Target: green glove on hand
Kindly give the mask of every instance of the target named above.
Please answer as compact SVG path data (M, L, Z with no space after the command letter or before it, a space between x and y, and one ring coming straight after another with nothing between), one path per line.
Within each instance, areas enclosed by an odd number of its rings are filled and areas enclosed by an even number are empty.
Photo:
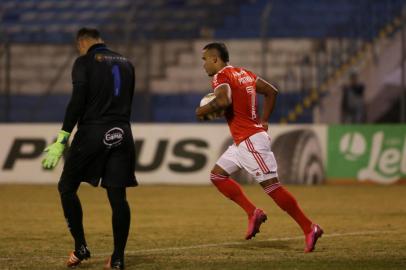
M62 155L69 138L70 134L71 133L62 130L58 132L58 136L56 142L48 146L44 151L46 154L45 158L42 161L42 165L44 169L54 169L58 163L58 162Z

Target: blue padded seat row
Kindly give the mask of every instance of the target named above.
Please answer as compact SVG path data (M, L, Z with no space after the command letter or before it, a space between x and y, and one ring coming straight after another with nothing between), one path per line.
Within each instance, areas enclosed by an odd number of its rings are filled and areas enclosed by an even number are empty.
M196 122L194 114L196 106L198 105L203 94L154 94L149 97L141 93L136 92L134 97L133 108L132 121L141 122ZM10 98L10 120L14 122L59 122L63 121L65 110L69 100L69 95L52 95L44 97L37 95L12 95ZM271 117L271 122L275 122L279 121L280 117L287 115L292 108L300 101L302 100L304 95L299 92L294 93L280 93L278 96L278 101L275 109ZM0 111L0 121L5 121L4 110L6 103L6 96L0 96L0 108L4 109ZM300 121L310 121L311 117L311 110L307 110ZM259 107L263 106L260 101Z
M379 29L383 27L397 16L399 16L403 6L406 4L406 0L383 0L379 1L361 0L338 0L334 1L316 0L273 0L271 3L272 7L269 18L267 36L274 37L318 38L335 37L342 37L371 39L378 33ZM226 16L223 26L216 29L215 36L220 39L229 38L260 38L261 16L264 6L269 2L266 0L260 0L253 2L246 2L240 6L240 11L239 16Z
M90 0L75 1L69 0L60 1L56 0L19 0L15 1L3 0L4 14L0 21L9 39L15 42L30 42L30 38L34 42L61 42L70 43L72 38L62 35L48 37L45 32L36 28L45 28L49 25L58 26L62 32L69 32L73 34L75 26L89 25L99 27L116 25L120 27L129 20L137 25L137 34L133 37L160 38L194 38L199 37L200 27L207 27L216 28L222 24L224 15L236 15L239 11L240 3L246 2L241 0L230 1L226 0L205 1L181 0L172 0L168 1L160 0L149 1L143 0L132 1L128 0L100 0L96 1ZM116 35L112 32L107 34L112 39L122 39L122 35ZM134 8L134 18L127 18L128 12ZM31 27L27 27L25 23L29 23ZM8 33L7 29L15 29ZM29 35L26 38L20 35Z

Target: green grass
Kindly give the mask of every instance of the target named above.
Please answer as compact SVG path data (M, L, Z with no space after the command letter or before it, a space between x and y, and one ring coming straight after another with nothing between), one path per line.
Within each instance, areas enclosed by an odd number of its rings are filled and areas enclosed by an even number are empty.
M132 222L126 257L127 269L309 269L406 269L406 186L332 186L308 187L288 186L289 190L294 194L308 215L323 226L325 234L318 243L316 251L310 254L303 254L304 245L299 227L256 185L243 187L252 201L267 212L269 218L255 239L248 241L243 240L247 221L244 212L210 186L189 187L175 186L145 186L129 189L128 197L132 211ZM66 226L55 186L25 185L0 185L0 269L65 269L64 264L73 242ZM104 190L82 185L79 194L83 204L85 229L89 246L93 254L92 259L81 265L79 269L101 269L112 248L110 209Z

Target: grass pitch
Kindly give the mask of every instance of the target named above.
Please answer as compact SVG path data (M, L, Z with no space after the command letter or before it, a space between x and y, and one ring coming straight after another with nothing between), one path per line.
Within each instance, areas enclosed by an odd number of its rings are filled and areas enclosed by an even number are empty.
M315 253L303 254L304 243L299 227L256 185L243 188L256 205L266 211L269 219L261 228L261 233L253 240L243 241L247 223L246 217L242 210L225 198L212 186L185 187L177 186L145 186L129 189L128 198L132 212L132 223L126 257L127 269L242 269L406 269L406 186L330 186L310 187L288 186L289 190L294 194L307 214L324 228L326 234L319 240ZM0 269L66 269L64 263L73 243L66 226L55 186L35 186L0 185ZM92 252L92 259L82 264L78 269L101 269L112 248L110 209L104 189L96 189L83 184L79 192L83 207L85 230L89 246Z

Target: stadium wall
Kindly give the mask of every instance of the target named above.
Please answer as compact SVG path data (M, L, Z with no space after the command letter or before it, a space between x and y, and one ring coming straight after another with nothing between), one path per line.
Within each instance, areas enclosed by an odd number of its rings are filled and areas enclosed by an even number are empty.
M349 126L301 125L271 125L269 130L272 140L272 147L278 163L278 171L281 181L288 184L304 184L339 183L374 182L382 184L392 184L406 178L406 125L353 125ZM140 184L208 184L210 170L223 151L232 143L227 126L223 124L136 124L132 126L136 147L136 174ZM0 126L2 136L0 158L1 169L0 183L56 183L61 173L62 161L54 171L46 171L41 168L42 153L46 146L54 140L56 131L60 128L60 124L10 124ZM247 183L255 181L243 172L232 176L242 183Z

